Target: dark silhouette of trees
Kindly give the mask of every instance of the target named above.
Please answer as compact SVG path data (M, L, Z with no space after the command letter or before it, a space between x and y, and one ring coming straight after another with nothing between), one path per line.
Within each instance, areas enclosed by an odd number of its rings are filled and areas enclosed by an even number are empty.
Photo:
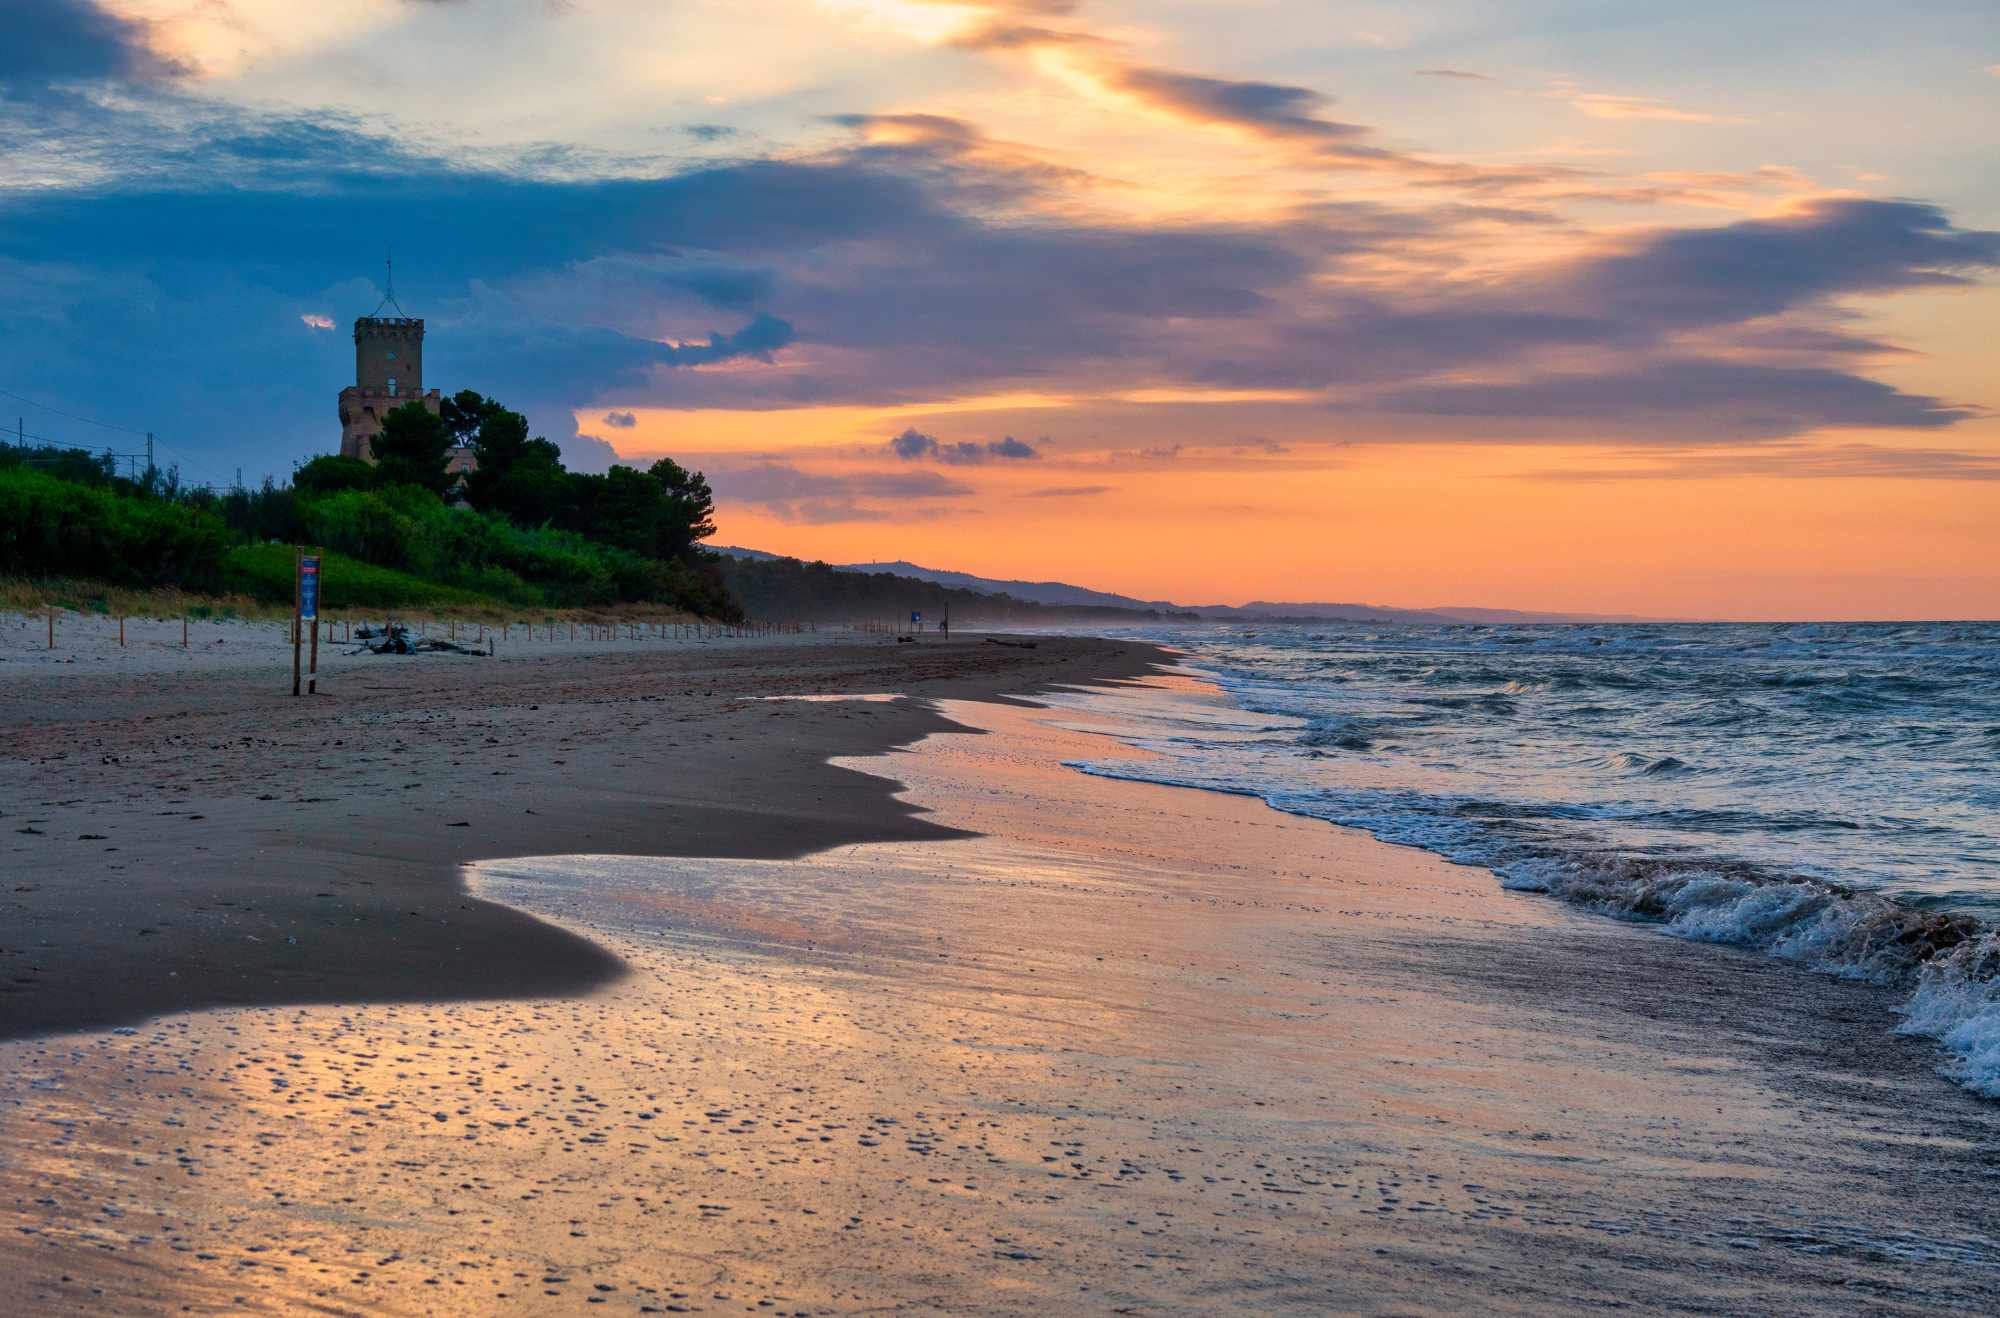
M376 481L383 486L412 484L443 497L451 483L446 471L449 453L454 443L454 432L441 416L433 414L420 403L412 402L389 411L383 418L381 430L370 443L376 462Z
M661 557L685 557L702 541L713 536L718 528L713 520L714 500L711 488L701 471L688 471L670 458L661 458L650 467L647 474L666 491L655 551Z
M339 455L322 455L304 464L293 475L293 487L301 492L319 494L372 488L377 482L376 470L360 459Z
M671 459L660 459L644 470L618 465L603 475L568 472L556 443L532 434L526 417L470 389L443 401L439 420L458 443L471 445L479 467L465 479L466 498L476 509L501 515L524 529L551 525L650 559L693 561L700 543L715 533L713 492L702 473L687 470Z

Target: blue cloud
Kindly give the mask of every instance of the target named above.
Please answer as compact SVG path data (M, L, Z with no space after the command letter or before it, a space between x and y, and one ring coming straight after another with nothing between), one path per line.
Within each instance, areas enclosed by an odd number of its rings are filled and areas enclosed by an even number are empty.
M1036 449L1012 436L1005 436L1002 440L989 443L986 447L988 452L996 457L1012 460L1031 460L1041 456Z
M1976 412L1840 371L1696 359L1643 363L1624 369L1544 375L1508 384L1431 385L1390 392L1375 401L1387 411L1499 421L1515 418L1592 423L1610 413L1621 415L1630 431L1653 430L1668 435L1738 442L1777 438L1828 427L1938 429L1971 418Z
M1324 140L1344 140L1367 135L1366 127L1326 119L1319 114L1328 98L1307 88L1266 82L1227 80L1156 68L1132 67L1120 71L1117 80L1120 88L1188 117L1247 128L1269 135Z
M1039 452L1031 446L1011 436L982 444L970 441L951 443L941 442L934 437L910 428L888 441L887 447L892 455L906 462L929 460L951 465L974 465L992 458L1004 460L1030 460L1039 458Z
M911 461L935 455L939 448L939 441L913 428L909 428L889 441L889 448L894 455L906 461Z
M1662 230L1636 240L1628 249L1576 265L1545 294L1598 321L1667 329L1755 320L1838 295L1964 283L1969 273L2000 268L2000 232L1958 230L1940 208L1917 202L1843 198L1818 201L1789 216L1707 228Z
M58 80L157 79L180 71L178 66L154 53L147 42L146 25L111 13L89 0L0 0L0 90L21 94Z
M72 185L0 192L0 263L10 288L13 335L0 386L158 432L164 448L225 475L238 463L253 477L333 447L334 397L353 369L344 326L379 298L371 276L393 244L403 305L429 322L426 384L497 394L557 440L584 445L570 418L591 406L875 405L986 389L1149 380L1322 391L1332 411L1389 405L1434 416L1465 416L1474 405L1587 413L1599 438L1657 437L1675 381L1727 410L1738 433L1780 434L1809 424L1937 428L1968 415L1948 402L1898 393L1855 372L1868 344L1836 334L1840 296L1968 280L2000 265L2000 235L1959 228L1923 203L1825 200L1783 218L1649 233L1498 284L1359 293L1336 276L1355 258L1448 240L1455 225L1491 219L1449 206L1417 211L1357 203L1313 206L1268 222L1133 226L1049 218L988 221L985 204L1038 181L964 151L978 132L943 129L895 153L856 148L792 160L735 160L657 177L582 176L543 153L482 169L431 156L350 119L246 114L156 88L118 102L0 107L0 133L88 163ZM1155 81L1151 90L1239 116L1309 115L1316 104L1295 89ZM83 25L38 67L127 76L144 64L130 30ZM1032 461L1037 449L1016 439L946 444L912 430L890 448L901 462ZM1579 374L1541 381L1528 370L1548 349L1625 353L1630 392ZM1705 360L1731 334L1789 356L1783 369ZM1437 381L1467 367L1511 382L1488 396ZM330 314L343 333L300 333L304 314ZM786 351L802 339L827 350L805 364ZM708 371L723 362L773 363L778 370ZM1700 409L1686 407L1672 424L1695 432Z
M611 444L600 437L583 432L559 441L564 463L569 470L593 474L603 474L613 465L621 462L622 458Z
M667 360L673 365L694 365L709 364L744 356L766 362L773 360L773 354L792 343L796 336L791 325L783 320L765 313L759 313L747 326L733 333L711 332L707 343L667 344Z

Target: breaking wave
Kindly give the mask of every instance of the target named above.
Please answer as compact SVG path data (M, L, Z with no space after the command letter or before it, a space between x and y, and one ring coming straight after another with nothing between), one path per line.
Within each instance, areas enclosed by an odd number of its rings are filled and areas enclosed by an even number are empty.
M1670 936L1755 950L1814 970L1900 990L1900 1032L1934 1039L1948 1057L1941 1070L1976 1094L2000 1099L2000 628L2000 624L1907 625L1360 628L1152 629L1139 634L1177 647L1230 697L1228 707L1150 704L1127 739L1155 753L1154 758L1075 765L1091 773L1258 796L1277 809L1327 820L1496 872L1505 888L1545 894L1603 915L1652 925Z
M1555 860L1511 866L1500 875L1504 888L1547 893L1573 904L1625 919L1658 923L1669 936L1753 949L1841 977L1863 979L1907 991L1897 1032L1935 1039L1952 1058L1943 1069L1950 1077L1982 1096L2000 1099L2000 933L1968 914L1922 910L1878 893L1848 891L1823 882L1690 865L1612 858L1594 862Z

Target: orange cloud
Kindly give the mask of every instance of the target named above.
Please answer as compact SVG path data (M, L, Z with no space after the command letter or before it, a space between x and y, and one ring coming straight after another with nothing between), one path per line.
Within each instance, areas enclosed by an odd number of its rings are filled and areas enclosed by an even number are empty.
M1646 120L1698 124L1725 124L1744 123L1744 119L1685 109L1655 98L1591 92L1560 86L1546 93L1550 98L1563 101L1583 113L1596 118L1620 120Z

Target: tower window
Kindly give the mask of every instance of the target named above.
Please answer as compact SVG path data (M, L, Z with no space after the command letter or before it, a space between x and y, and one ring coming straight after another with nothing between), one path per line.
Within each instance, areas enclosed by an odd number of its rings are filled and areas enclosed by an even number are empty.
M386 384L388 395L392 397L397 396L398 392L398 383L396 377L392 376L387 378Z

